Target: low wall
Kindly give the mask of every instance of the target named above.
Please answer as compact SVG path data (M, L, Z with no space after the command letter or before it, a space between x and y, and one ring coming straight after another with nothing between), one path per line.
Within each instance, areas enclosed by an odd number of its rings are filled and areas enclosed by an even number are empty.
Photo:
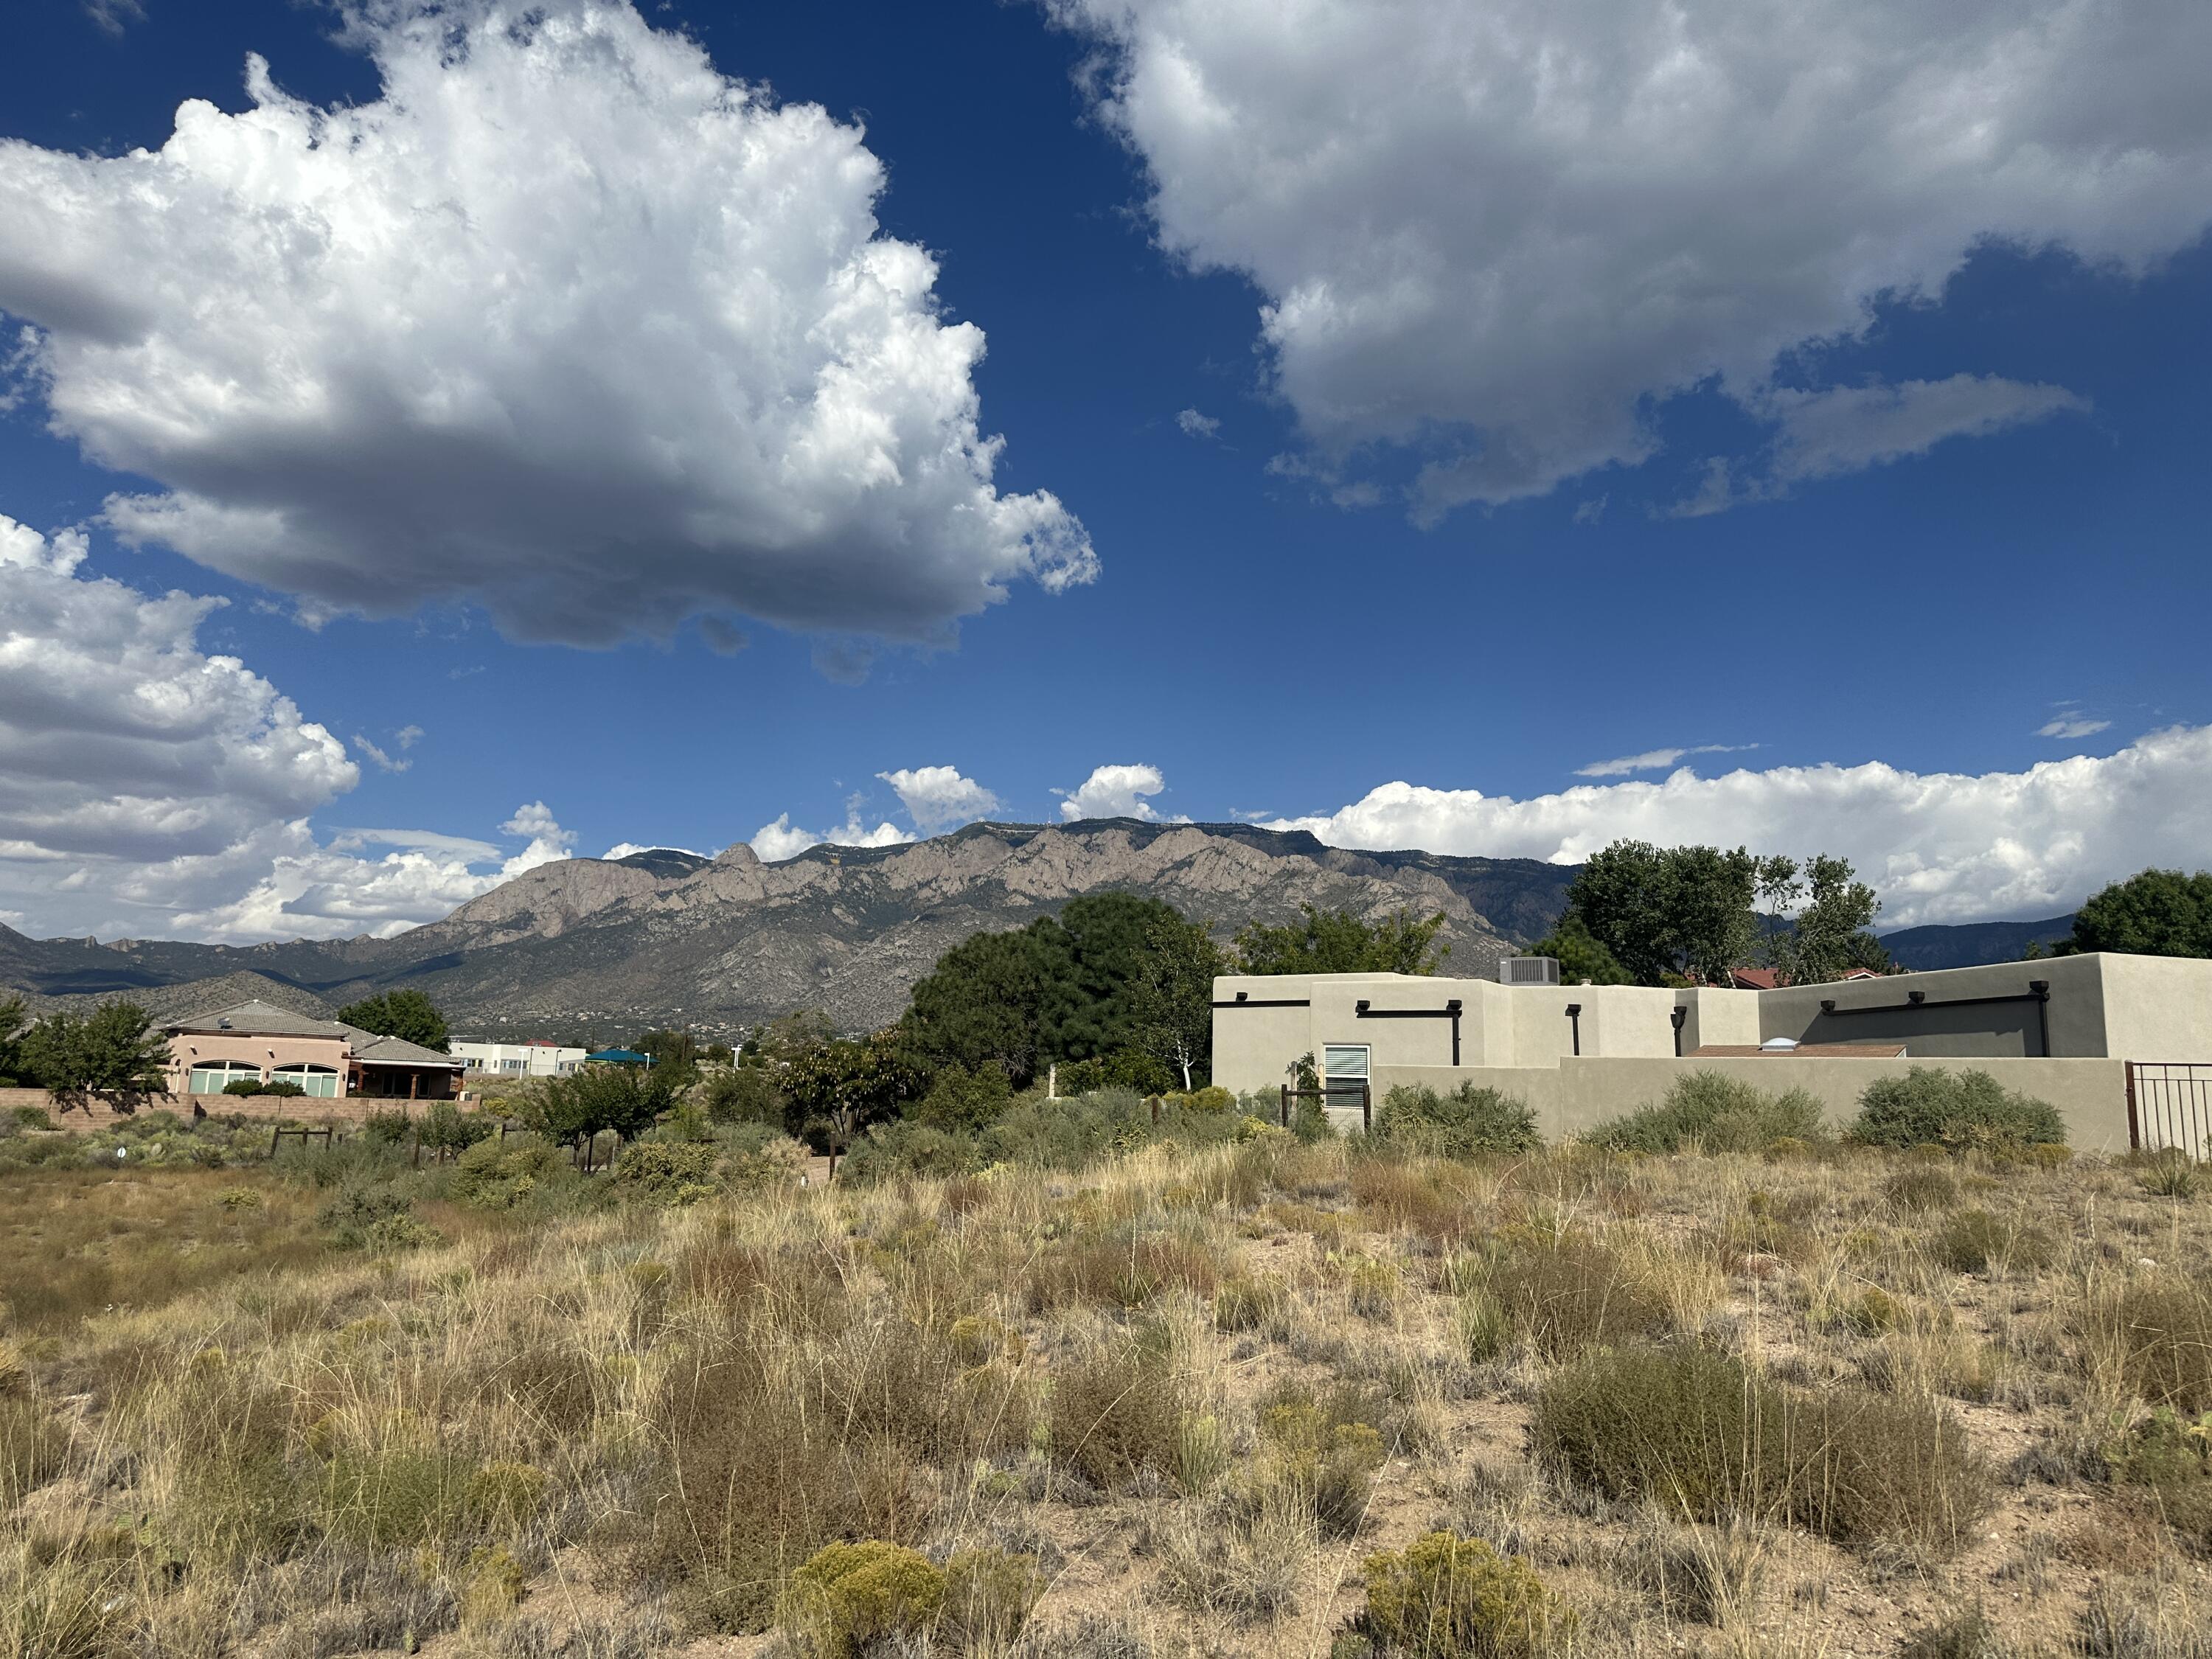
M1801 1087L1820 1098L1829 1121L1839 1129L1856 1117L1862 1091L1877 1079L1904 1075L1916 1066L1987 1072L2005 1087L2047 1101L2061 1113L2071 1146L2084 1152L2126 1152L2129 1144L2124 1061L2108 1059L1863 1059L1820 1056L1760 1055L1707 1058L1566 1057L1556 1067L1496 1068L1379 1066L1371 1080L1377 1106L1391 1086L1419 1084L1447 1093L1466 1081L1516 1096L1536 1111L1540 1132L1549 1140L1585 1132L1660 1098L1676 1078L1691 1072L1713 1072L1743 1079L1771 1093Z
M240 1116L257 1122L288 1120L307 1124L356 1125L378 1109L405 1109L410 1103L368 1097L331 1097L270 1096L133 1096L117 1099L93 1098L69 1103L66 1109L48 1090L33 1088L0 1088L0 1113L27 1106L44 1109L57 1128L73 1133L98 1133L130 1121L136 1114L166 1109L184 1119L191 1119L196 1103L211 1116Z

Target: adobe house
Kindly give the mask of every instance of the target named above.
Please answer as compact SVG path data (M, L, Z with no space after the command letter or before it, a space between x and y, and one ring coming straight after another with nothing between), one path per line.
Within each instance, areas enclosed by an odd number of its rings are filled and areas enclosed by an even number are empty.
M254 1000L174 1022L164 1027L170 1051L166 1082L172 1095L221 1096L231 1082L293 1083L311 1097L448 1100L456 1097L465 1061L391 1036L379 1036L334 1021L318 1019Z
M1446 1093L1466 1081L1514 1094L1533 1107L1547 1137L1577 1133L1656 1099L1686 1069L1742 1073L1765 1089L1809 1088L1837 1121L1848 1121L1867 1082L1921 1064L1980 1069L2060 1109L2076 1147L2110 1150L2154 1143L2138 1132L2154 1111L2212 1105L2212 962L2101 953L1766 989L1563 985L1549 959L1507 958L1495 981L1380 974L1218 977L1214 981L1212 1081L1234 1091L1273 1095L1308 1055L1339 1123L1357 1126L1363 1100L1379 1104L1389 1086L1423 1083ZM2205 1145L2212 1113L2207 1122L2154 1144Z

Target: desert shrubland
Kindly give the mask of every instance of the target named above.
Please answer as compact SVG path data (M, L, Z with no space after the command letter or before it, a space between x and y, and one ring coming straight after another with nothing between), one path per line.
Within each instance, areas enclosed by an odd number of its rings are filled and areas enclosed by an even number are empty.
M1689 1090L1595 1144L1534 1147L1510 1101L1401 1100L1373 1139L1296 1138L1219 1099L1017 1101L979 1132L948 1104L926 1146L883 1137L830 1185L801 1149L749 1121L660 1134L590 1176L541 1139L463 1133L456 1160L422 1167L369 1140L267 1160L240 1142L170 1127L119 1169L44 1152L0 1173L0 1652L86 1656L777 1654L1285 1655L1940 1654L2203 1656L2212 1589L2212 1208L2160 1166L2039 1153L2017 1102L1899 1099L1875 1137L1823 1137L1790 1099Z

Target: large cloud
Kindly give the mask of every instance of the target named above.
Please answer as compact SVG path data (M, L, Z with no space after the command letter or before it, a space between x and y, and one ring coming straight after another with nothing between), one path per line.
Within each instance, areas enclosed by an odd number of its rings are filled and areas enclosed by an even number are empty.
M2101 884L2151 865L2197 867L2211 861L2203 827L2212 819L2212 726L2156 731L2107 757L2083 757L2036 764L2022 773L1917 774L1881 763L1744 769L1707 779L1682 768L1662 781L1580 787L1524 800L1391 782L1331 815L1278 821L1271 827L1308 830L1330 845L1577 861L1618 837L1667 844L1704 843L1798 854L1820 851L1848 856L1884 898L1881 926L2046 916L2069 909Z
M892 787L910 817L923 833L929 834L986 817L1002 809L1003 803L994 793L951 766L932 766L878 773L878 777Z
M1650 403L1715 377L1775 434L1769 486L1905 455L2073 405L2063 390L1968 374L1892 388L1776 388L1778 356L1864 330L1877 297L1934 298L1977 244L1994 238L2137 269L2197 238L2212 216L2212 100L2204 96L2212 8L2188 0L1689 0L1664 7L1638 0L1044 0L1054 14L1105 46L1096 85L1104 117L1146 160L1161 242L1196 268L1241 270L1259 285L1275 380L1317 453L1308 467L1346 501L1367 498L1341 471L1362 444L1415 441L1428 461L1414 492L1417 514L1541 493L1565 477L1654 453Z
M102 873L161 860L219 855L272 822L295 818L355 786L359 772L337 738L235 658L203 653L196 645L199 624L222 601L175 592L151 599L117 581L78 574L87 548L82 532L65 530L49 538L0 516L0 888L25 915L44 919L92 902L103 888Z
M1097 766L1084 783L1072 790L1054 792L1064 795L1060 807L1063 817L1071 821L1118 817L1152 820L1160 816L1147 798L1165 792L1164 776L1158 767L1146 763L1111 763Z
M186 102L162 149L106 158L0 143L0 306L39 325L32 368L57 429L103 464L159 481L162 492L112 499L109 523L233 574L299 596L304 613L399 614L431 601L477 602L513 636L591 644L667 633L696 617L720 649L735 644L734 613L799 629L934 641L1026 576L1053 590L1091 579L1097 562L1081 525L1048 493L1000 494L991 482L1000 442L981 434L974 381L982 332L939 316L928 253L878 233L872 209L885 177L857 128L722 76L698 46L608 0L445 5L390 0L350 17L385 82L377 101L325 110L284 94L260 58L249 59L246 112Z

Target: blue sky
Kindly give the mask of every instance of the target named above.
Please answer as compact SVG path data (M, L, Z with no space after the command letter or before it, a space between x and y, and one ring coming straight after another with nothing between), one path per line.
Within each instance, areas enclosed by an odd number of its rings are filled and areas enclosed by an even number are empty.
M1023 822L1133 804L1146 814L1298 820L1343 843L1569 857L1617 832L1853 855L1897 921L2048 914L2143 862L2205 863L2212 683L2191 621L2212 611L2203 477L2212 420L2212 121L2183 85L2141 77L2108 108L2051 100L2001 22L1959 24L1926 59L1990 94L1990 152L1914 171L1946 135L1914 129L1923 88L1863 82L1833 110L1764 90L1790 65L1724 43L1736 0L1690 9L1712 26L1697 118L1655 115L1581 154L1519 108L1515 52L1586 27L1592 75L1647 88L1658 59L1598 27L1607 6L1534 21L1521 5L1395 0L1353 27L1331 0L1303 0L1271 23L1242 0L552 9L601 30L609 52L645 53L602 122L478 38L483 7L448 9L453 57L292 3L37 0L11 12L0 55L0 308L17 343L0 420L0 514L45 543L11 568L40 587L10 626L63 713L21 714L0 749L0 911L35 931L246 938L390 929L439 913L514 864L621 842L715 849L778 822L813 834L939 827L880 775L951 767ZM932 291L847 352L858 407L904 432L910 500L860 503L789 456L745 476L690 483L724 465L718 410L752 400L758 371L790 388L822 331L738 341L723 359L664 347L666 329L820 296L787 246L866 211L870 190L828 179L872 156L884 174L865 223L836 257L904 244L936 261ZM252 238L318 189L224 172L249 150L246 61L256 52L293 108L383 110L384 170L305 147L266 164L337 170L343 216L450 194L472 241L359 261ZM679 125L698 94L679 31L714 71L774 93L751 136L792 138L789 175L696 178ZM101 580L222 599L148 659L75 631L39 643ZM161 213L139 212L115 158L178 131L179 106L204 99L220 158L176 163L197 179ZM607 278L592 305L533 347L473 362L491 271L542 319L571 296L569 257ZM915 483L948 396L980 398L980 433L1005 444L955 501ZM516 149L451 155L452 131L392 115L392 64L502 122ZM1489 32L1494 118L1393 127L1392 105L1464 88L1437 40ZM2117 66L2187 63L2204 27L2187 9L2149 3L2106 50ZM778 228L715 244L682 283L620 245L647 219L667 248L726 234L720 217L799 209ZM507 468L434 481L451 428L409 395L501 433ZM1809 50L1835 9L1878 46L1938 27L1905 8L1808 9ZM900 365L931 329L973 324L988 340L977 365ZM1033 559L1003 529L978 539L977 512L1050 492ZM167 729L141 718L177 678L221 684L202 716ZM562 473L617 456L566 543ZM1775 123L1801 148L1747 168L1744 137ZM557 138L590 190L528 167ZM638 185L623 157L670 137L659 178ZM669 471L623 471L631 447L685 449ZM250 422L224 375L275 382ZM744 439L781 441L764 392ZM1577 198L1595 161L1616 167L1610 191ZM508 231L495 197L544 205ZM126 594L94 596L126 634Z

